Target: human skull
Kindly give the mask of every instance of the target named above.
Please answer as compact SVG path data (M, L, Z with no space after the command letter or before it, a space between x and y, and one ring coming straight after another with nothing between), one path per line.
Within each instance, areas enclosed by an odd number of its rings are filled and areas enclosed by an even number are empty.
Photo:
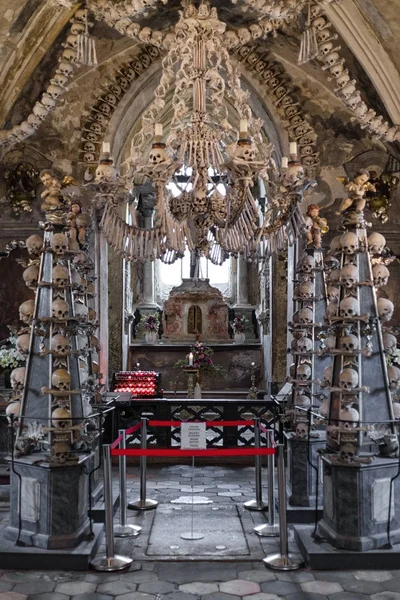
M57 299L52 302L52 317L59 320L63 320L67 318L68 316L69 311L69 307L68 303L63 300L59 299Z
M340 241L341 247L344 253L348 255L354 254L357 250L359 246L358 236L352 232L346 232L340 237Z
M304 308L299 311L299 323L302 324L309 324L313 323L313 313L311 309L309 308Z
M10 375L10 379L12 388L15 391L20 391L23 389L24 385L25 376L26 368L24 367L18 367L14 369L13 370Z
M327 22L322 16L319 16L312 20L311 24L317 31L322 30L325 26Z
M358 307L358 303L356 299L349 297L345 297L340 303L340 316L345 317L353 317L357 316L359 311Z
M330 254L334 254L338 253L341 249L341 238L342 236L338 235L340 236L335 236L331 241L329 250Z
M397 366L390 365L387 370L388 374L389 381L390 387L391 389L395 389L399 387L400 383L400 370Z
M339 89L342 89L350 80L350 75L347 69L336 78L336 83Z
M377 264L373 266L372 270L374 285L378 287L381 287L387 285L389 276L390 276L390 273L388 269L385 265L381 264Z
M368 236L367 241L368 245L368 249L371 254L382 254L383 251L386 245L386 241L385 237L381 234L377 232L373 232Z
M108 182L112 182L116 180L118 175L117 171L113 165L108 163L101 162L96 169L95 176L95 183Z
M326 387L331 385L333 374L333 365L326 367L323 372L323 376L321 384L322 387Z
M166 162L169 158L168 152L167 151L163 145L157 144L153 144L153 146L149 154L149 158L148 160L149 164L155 165L158 164Z
M41 123L41 119L38 117L33 113L32 112L29 116L28 114L27 120L28 124L36 130L40 127Z
M322 29L324 30L320 30L317 34L317 41L318 43L322 43L326 41L331 37L331 31L330 33L329 29ZM317 6L319 9L319 6L318 5L314 5Z
M296 406L307 407L305 406L310 406L311 402L310 397L304 394L301 394L296 397L296 401L295 402Z
M301 261L301 266L300 268L302 272L310 274L315 267L315 259L314 257L310 255L306 255Z
M309 299L313 296L314 292L314 287L312 282L302 282L298 287L297 292L299 297L305 300Z
M251 24L249 28L253 41L261 37L263 33L263 32L262 28L259 25L255 24Z
M339 300L340 290L338 287L332 286L330 284L327 288L327 298L329 302L336 302Z
M325 315L328 320L332 320L332 317L336 317L338 313L339 305L338 300L334 300L328 304Z
M54 100L56 100L63 94L65 90L61 87L53 83L48 86L47 90L47 94Z
M251 39L251 35L247 28L239 28L237 32L238 37L241 44L243 45L248 43Z
M323 56L329 54L333 49L333 45L332 41L326 41L319 45L318 49L321 56Z
M319 408L319 412L320 416L324 418L328 418L329 417L330 407L330 400L327 398L325 398L321 403Z
M97 314L96 312L93 308L89 307L88 312L88 317L89 321L93 322L96 320Z
M307 337L300 337L296 342L296 347L298 352L304 353L308 353L312 352L313 344L311 339Z
M22 322L26 324L30 324L32 320L34 312L35 304L34 300L31 299L24 302L19 306L19 317Z
M343 96L345 99L349 99L354 93L356 90L355 80L351 81L350 81L345 85L341 88L340 92Z
M67 267L61 266L62 265L57 265L53 267L52 272L52 282L55 286L60 288L65 287L69 280L69 273Z
M339 386L344 390L350 390L355 389L358 385L359 378L357 371L351 368L346 367L340 372L339 377Z
M336 64L339 61L340 57L338 53L339 52L333 51L335 52L331 52L325 56L324 57L324 63L327 68L332 66Z
M74 315L76 316L83 317L87 317L88 315L88 307L85 305L81 303L75 302L74 305Z
M56 441L51 447L51 459L56 462L63 464L70 458L70 447L67 443L63 442Z
M40 255L42 251L43 247L43 240L41 236L37 234L32 234L34 235L29 236L26 241L26 247L30 256L34 256L36 257Z
M306 423L297 423L295 433L296 437L298 437L303 439L307 437L308 433L308 427Z
M98 337L94 335L91 335L90 338L90 347L94 349L95 351L99 351L100 347L100 343Z
M6 413L8 421L11 425L11 415L15 416L13 417L17 417L20 415L21 407L21 402L19 401L9 403L6 408ZM14 424L18 424L18 419L13 419Z
M94 143L90 141L86 141L83 146L83 150L86 152L95 152L96 150L95 144Z
M307 364L301 364L297 369L297 378L300 380L306 380L310 379L311 375L311 367Z
M349 463L354 462L355 459L357 455L357 450L355 446L351 444L347 443L340 447L340 459L342 462Z
M357 336L352 334L349 334L344 336L340 337L340 348L343 350L347 352L351 352L358 349L359 347L359 341Z
M33 265L31 265L31 266L24 270L22 275L25 283L28 288L34 289L37 287L39 275L39 270L37 266Z
M340 280L340 270L338 267L337 269L335 268L330 271L327 276L327 279L330 284L335 284L339 282Z
M72 425L71 417L71 413L68 409L59 407L55 409L52 413L52 426L57 429L69 429Z
M377 303L377 307L380 320L384 322L389 321L390 321L393 315L394 309L394 305L389 299L383 298L378 298Z
M388 333L384 332L386 333L383 333L383 343L385 352L390 355L394 354L397 349L397 338L392 334Z
M71 380L71 376L69 372L65 369L56 369L52 374L51 382L53 387L61 391L68 391L70 388Z
M244 161L250 162L255 160L255 147L251 142L247 141L239 141L236 147L235 153L235 157Z
M16 347L19 353L20 353L25 356L28 355L29 351L30 339L30 335L28 334L22 334L17 338L16 343Z
M68 249L68 242L67 238L64 234L60 233L53 233L50 239L50 246L54 253L59 256L63 256Z
M344 71L344 67L342 62L339 62L329 68L329 71L332 76L336 78L337 77Z
M358 274L358 270L356 266L351 264L347 264L341 269L340 274L341 281L346 288L351 288L357 283L359 279Z
M71 348L70 342L69 338L64 336L60 334L55 334L51 339L51 349L56 355L61 356L66 356L70 354Z
M39 101L37 101L34 106L32 110L33 114L42 121L46 118L50 110Z
M345 407L340 410L339 414L339 418L341 422L341 426L348 429L351 428L356 427L357 423L359 420L360 416L357 410L351 407Z
M57 68L56 73L60 73L62 75L67 78L71 77L74 71L74 68L71 62L61 59Z

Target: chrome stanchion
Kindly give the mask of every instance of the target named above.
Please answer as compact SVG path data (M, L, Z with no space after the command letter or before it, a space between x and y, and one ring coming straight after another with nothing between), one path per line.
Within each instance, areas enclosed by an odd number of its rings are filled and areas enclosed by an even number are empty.
M133 537L138 536L142 528L139 526L127 523L127 494L126 471L126 456L122 454L119 458L119 478L120 500L120 524L114 528L114 533L115 537ZM126 430L119 430L119 436L121 436L121 440L119 445L119 449L126 450Z
M284 457L284 444L277 446L278 454L278 489L279 511L279 524L280 546L280 552L269 555L262 561L271 569L286 571L299 569L304 562L300 555L294 554L289 554L288 545L288 532L286 514L287 507L286 504L286 483Z
M274 454L270 454L267 459L268 471L268 523L257 526L253 530L258 536L265 537L277 537L279 534L279 525L276 520L276 508L275 504L276 500L275 495L275 458ZM267 448L274 448L273 430L268 430L267 435Z
M146 488L147 466L147 461L146 456L140 456L140 498L138 501L129 503L127 508L134 510L148 510L155 509L159 503L155 500L149 499L146 498ZM141 417L141 449L146 450L147 448L147 417Z
M109 572L122 570L128 568L133 561L130 557L115 555L114 544L113 517L113 503L112 480L111 449L111 445L103 445L104 488L105 518L106 554L94 558L89 565L95 570L100 571L107 571Z
M255 455L255 476L256 500L250 500L244 503L244 508L254 511L262 511L267 509L267 505L262 501L262 464L261 455ZM254 432L255 448L258 449L260 448L260 419L255 417L254 422Z

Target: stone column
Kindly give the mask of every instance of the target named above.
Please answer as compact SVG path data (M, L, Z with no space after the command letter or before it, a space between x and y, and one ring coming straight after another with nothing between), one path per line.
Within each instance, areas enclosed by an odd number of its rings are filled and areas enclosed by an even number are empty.
M159 307L155 301L154 278L154 261L147 260L143 263L142 278L141 300L137 306L143 313L143 309L151 309L150 313ZM147 229L151 229L153 222L154 207L156 202L156 198L151 184L146 184L139 187L138 192L139 197L138 206L138 211L142 217L143 221L143 226Z
M95 226L95 271L97 279L96 282L96 309L99 326L99 340L100 344L99 359L99 369L103 376L103 382L108 388L108 371L109 349L109 329L108 306L108 243L98 230L96 218L94 218Z
M271 308L272 318L271 320L272 332L271 336L274 341L272 345L272 393L278 392L286 378L287 344L287 325L286 321L287 303L287 274L285 262L274 255L272 258L271 285L272 289Z
M235 315L244 315L252 325L253 313L255 307L250 304L248 298L248 268L247 261L240 255L236 261L237 265L236 288L236 301L233 307L235 311ZM246 339L255 339L255 335L252 327L249 331L246 331Z

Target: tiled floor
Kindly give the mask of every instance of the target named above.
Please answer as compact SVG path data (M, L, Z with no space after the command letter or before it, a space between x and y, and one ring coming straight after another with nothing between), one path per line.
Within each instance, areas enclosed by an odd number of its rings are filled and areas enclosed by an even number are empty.
M253 523L264 522L262 514L243 511L243 502L254 497L253 468L201 467L195 468L195 495L209 498L214 503L205 506L217 508L223 513L224 505L235 505L241 518L246 540L254 538L258 541L249 546L246 557L225 556L216 549L212 559L199 560L195 553L185 556L172 555L153 560L146 551L155 513L129 513L129 521L142 524L144 533L134 540L117 540L117 551L131 553L134 561L129 571L117 573L79 572L62 572L62 563L58 572L0 571L0 600L248 600L367 600L400 600L400 571L312 571L305 569L292 572L278 572L267 569L260 558L277 550L278 540L256 537L252 532ZM185 466L173 466L148 470L148 493L165 507L176 506L184 511L190 511L190 506L171 504L171 500L190 494L192 468ZM138 493L138 474L136 469L129 469L128 489L132 498ZM165 524L166 536L171 523L166 520ZM220 545L229 544L221 536ZM201 529L201 523L195 521L196 529ZM254 560L254 553L261 557Z

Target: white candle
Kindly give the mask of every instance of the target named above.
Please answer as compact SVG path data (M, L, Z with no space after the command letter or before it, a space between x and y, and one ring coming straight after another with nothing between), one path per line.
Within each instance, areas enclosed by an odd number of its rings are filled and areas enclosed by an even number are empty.
M282 162L281 164L282 168L288 168L288 157L282 157Z
M295 142L290 142L290 155L297 155L297 143Z
M110 153L110 143L104 142L103 141L102 148L102 152L103 154L108 153Z
M163 125L160 123L156 123L155 126L155 136L160 137L164 136L163 135Z
M193 366L193 353L191 352L189 353L188 362L188 366Z
M255 366L255 362L252 362L251 365L253 368Z
M240 126L239 128L240 134L247 134L248 130L248 125L247 120L243 119L241 119L240 122Z

